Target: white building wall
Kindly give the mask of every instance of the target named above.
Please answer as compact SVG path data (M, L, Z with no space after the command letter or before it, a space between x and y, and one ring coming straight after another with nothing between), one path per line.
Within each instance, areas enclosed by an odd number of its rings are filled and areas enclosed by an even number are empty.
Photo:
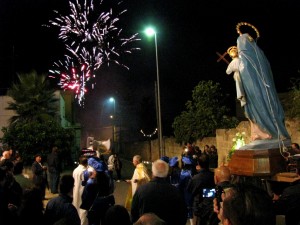
M3 137L2 127L7 127L9 124L9 119L13 116L18 115L14 112L16 111L9 110L6 110L6 107L8 107L8 102L12 102L13 100L11 97L7 96L0 96L0 137ZM55 93L55 97L59 100L56 104L57 104L58 118L59 122L61 123L63 127L66 127L69 123L65 118L65 102L60 93L60 91L56 91Z
M12 102L14 100L11 97L7 96L0 96L0 129L1 127L0 133L0 137L2 137L3 136L2 127L7 127L9 123L10 122L8 122L11 117L16 115L16 113L14 111L10 110L6 110L6 107L8 107L8 102Z

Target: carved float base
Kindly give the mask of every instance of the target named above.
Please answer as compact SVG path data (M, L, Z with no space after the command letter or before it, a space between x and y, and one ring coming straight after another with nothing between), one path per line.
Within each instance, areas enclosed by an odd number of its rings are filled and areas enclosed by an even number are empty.
M261 177L268 176L272 176L280 172L286 172L286 165L284 157L280 153L280 149L267 149L265 150L236 150L232 156L231 160L228 163L230 170L233 175L250 176L257 176Z

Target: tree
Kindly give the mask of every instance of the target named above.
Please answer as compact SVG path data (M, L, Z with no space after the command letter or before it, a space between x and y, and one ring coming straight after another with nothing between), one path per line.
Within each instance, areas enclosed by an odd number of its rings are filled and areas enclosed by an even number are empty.
M300 79L298 78L292 78L291 80L292 86L289 92L284 95L282 93L281 99L283 108L284 108L286 118L299 118L300 116Z
M19 121L29 122L32 121L41 121L53 120L57 112L57 105L54 104L59 100L55 97L55 90L50 88L50 85L46 79L46 75L38 75L36 71L32 71L31 73L25 74L18 74L19 83L14 83L7 93L8 96L12 97L14 101L8 103L7 110L14 110L18 115L11 117L10 122L11 125Z
M19 151L26 163L27 162L32 162L33 155L39 152L46 155L54 144L59 148L64 156L70 155L70 152L72 147L75 134L73 129L63 129L55 117L59 109L59 105L55 104L58 100L55 96L55 90L52 89L46 79L46 75L39 75L34 71L28 74L19 74L18 76L20 83L14 83L8 91L8 96L12 97L13 101L8 103L7 110L14 110L17 115L10 118L10 123L8 127L2 127L3 136L0 140L3 143L8 143L15 151Z
M74 138L75 134L73 129L66 129L61 127L58 123L49 120L42 123L37 121L33 121L29 123L24 121L14 124L14 126L6 127L2 127L3 137L0 139L2 143L7 143L11 146L13 150L17 151L21 154L23 159L26 164L32 163L33 157L38 152L45 156L48 154L52 146L56 146L59 148L60 152L64 159L66 159L70 156L71 152L71 148L74 144Z
M178 143L187 142L193 142L199 139L209 136L215 136L215 130L218 128L231 128L236 127L239 121L234 117L230 117L227 115L230 110L225 104L226 96L224 96L219 83L215 83L210 80L208 81L200 81L198 85L194 89L192 92L192 100L187 101L186 106L186 111L183 111L180 115L176 117L172 125L174 132L175 138Z

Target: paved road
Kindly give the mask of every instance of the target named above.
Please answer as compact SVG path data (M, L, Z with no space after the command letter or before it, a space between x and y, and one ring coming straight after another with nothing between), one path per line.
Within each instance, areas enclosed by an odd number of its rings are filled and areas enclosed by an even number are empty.
M128 184L124 181L120 181L122 182L115 182L116 186L115 192L114 192L116 203L116 204L124 206L125 201L128 190L129 184ZM53 194L48 191L50 190L46 190L46 199L48 199L44 201L44 205L46 205L48 201L48 200L52 199L52 198L57 196L59 194ZM70 171L66 172L69 173L69 172Z
M119 182L115 182L116 188L114 193L116 202L116 204L124 206L126 197L128 190L129 184L124 181L127 179L131 179L132 175L133 175L134 167L131 161L121 159L123 165L121 174L122 176L122 180ZM116 181L116 173L113 174L115 179Z

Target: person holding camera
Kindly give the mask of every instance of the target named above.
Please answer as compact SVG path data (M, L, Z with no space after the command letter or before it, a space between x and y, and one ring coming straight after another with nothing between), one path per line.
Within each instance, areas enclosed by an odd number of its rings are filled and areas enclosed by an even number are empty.
M231 176L230 170L228 166L220 165L222 166L220 166L214 170L214 179L216 186L219 186L223 188L224 189L231 187L232 187Z
M221 207L217 208L217 204L214 204L214 208L218 214L218 217L223 225L256 225L260 224L267 225L276 225L276 218L273 206L272 199L269 195L264 189L249 183L240 182L240 183L235 184L231 187L224 190L222 194L222 198Z
M214 205L215 208L216 206L216 210L212 210L209 220L209 225L218 225L220 221L216 212L220 209L220 205L222 201L222 193L224 193L224 189L225 190L233 186L231 180L231 175L230 170L228 166L220 165L222 166L220 166L214 170L214 180L216 185L215 192L215 197L213 201Z
M203 154L199 157L198 162L199 168L200 168L197 174L192 177L187 186L187 191L191 193L193 198L193 209L194 217L197 221L193 220L193 224L201 225L206 223L208 220L211 213L212 204L213 200L213 197L203 197L203 189L210 189L215 187L214 178L214 174L213 172L209 170L209 156L205 154Z

